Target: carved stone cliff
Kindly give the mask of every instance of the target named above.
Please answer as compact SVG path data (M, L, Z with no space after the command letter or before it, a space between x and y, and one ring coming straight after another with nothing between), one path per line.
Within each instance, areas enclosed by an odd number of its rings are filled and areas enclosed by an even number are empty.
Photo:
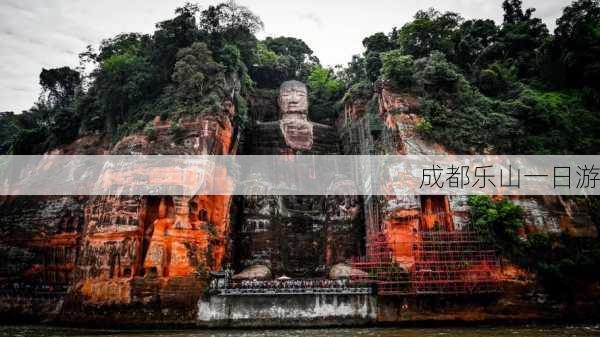
M412 295L441 290L428 283L416 283L417 276L426 281L434 271L422 257L429 252L425 245L447 245L434 256L452 257L458 246L447 247L449 241L460 239L469 221L469 208L465 196L394 196L361 198L341 195L338 190L352 182L340 175L331 183L329 196L248 196L236 198L198 194L189 197L175 196L27 197L0 197L0 284L3 290L0 308L6 318L27 316L35 320L52 319L69 323L176 324L197 324L199 299L205 295L209 274L230 265L242 276L247 268L269 270L271 277L326 278L332 266L358 256L379 255L377 263L393 261L392 277L415 288L380 288L382 296L368 299L371 320L386 321L443 319L547 318L551 308L535 307L534 288L532 275L509 264L495 265L495 256L478 259L469 258L458 267L444 270L456 274L449 284L479 285L473 293L498 294L494 280L503 280L504 293L485 309L480 303L450 307L446 316L437 313ZM286 155L367 154L448 154L448 149L425 139L418 133L420 101L415 97L382 85L375 90L370 110L366 100L347 100L335 127L312 122L308 118L309 104L306 86L298 82L285 82L278 95L257 92L250 100L250 126L242 136L231 123L236 110L228 99L223 99L221 111L212 115L163 120L158 117L152 122L152 133L136 133L119 140L114 146L98 135L88 135L51 153L57 154L263 154ZM530 233L553 232L579 237L597 237L597 231L584 207L572 199L556 197L523 197L512 200L523 207L527 224L523 239ZM228 184L228 171L217 166L211 173L207 184ZM365 277L377 276L373 261L357 259L358 266L370 271ZM272 189L256 177L255 188ZM406 294L399 297L386 296L385 292ZM470 246L462 245L458 249L469 250ZM251 308L252 302L239 300ZM115 176L127 182L128 176Z
M264 265L270 268L276 276L285 275L299 277L324 277L332 266L358 254L361 240L360 205L357 197L316 196L249 196L242 198L242 218L238 228L239 245L237 253L239 270L256 265ZM306 86L300 82L290 81L281 86L279 97L280 115L278 120L265 122L258 121L246 140L244 149L248 154L266 155L284 155L309 154L322 155L338 153L338 141L335 129L331 126L310 122L307 117L309 105ZM298 177L303 180L311 177ZM258 188L270 188L265 185ZM260 186L260 179L255 183ZM338 183L343 183L342 177Z

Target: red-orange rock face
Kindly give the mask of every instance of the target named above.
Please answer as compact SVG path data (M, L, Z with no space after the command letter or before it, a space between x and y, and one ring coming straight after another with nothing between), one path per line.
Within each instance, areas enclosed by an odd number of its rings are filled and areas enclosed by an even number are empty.
M391 196L367 202L367 261L355 264L377 274L373 266L389 263L397 263L406 272L399 272L390 267L386 270L402 282L392 285L386 281L381 284L384 293L454 292L487 291L494 289L493 283L505 280L516 281L517 278L530 277L527 273L517 272L514 266L508 266L507 271L502 273L496 255L465 227L469 220L469 209L466 197L462 196ZM406 155L425 155L450 154L444 147L426 140L417 132L421 119L417 113L420 105L417 98L408 94L400 94L385 86L380 86L376 94L383 131L372 130L371 138L365 136L363 142L381 143L385 152ZM573 202L556 196L538 197L523 196L512 200L524 209L526 227L522 234L525 240L528 232L547 232L566 233L572 236L597 236L596 229L586 212ZM355 124L337 123L350 129L360 124L363 113L357 112L357 103L346 101L345 120L353 120ZM399 285L405 281L410 285L410 289ZM390 276L380 273L380 277L383 281ZM360 144L362 148L372 148L367 144Z
M84 303L97 304L112 304L154 301L162 289L170 289L173 279L188 278L200 283L208 271L221 269L226 253L229 231L229 213L231 196L198 195L189 197L177 196L153 197L106 196L93 198L86 207L85 228L82 237L81 252L77 268L79 281L76 288ZM232 149L233 128L228 117L223 115L182 119L178 123L178 130L176 135L169 121L154 120L155 136L151 139L144 135L130 135L116 144L110 153L117 154L228 154ZM225 167L217 167L196 179L206 178L206 184L230 184ZM181 184L180 172L167 172L154 173L146 179L167 184ZM105 184L131 182L132 174L138 176L146 172L136 172L125 174L109 172L102 177ZM149 296L139 297L140 288L150 283L155 284L157 288ZM191 295L196 297L202 294L197 292Z
M441 293L491 292L495 290L499 276L497 260L493 252L480 246L477 236L462 228L468 221L468 208L465 197L429 196L397 196L391 193L388 197L367 199L366 229L367 234L365 259L355 263L355 267L367 270L379 284L379 294L386 295ZM360 148L402 155L418 155L449 154L443 147L423 139L417 132L421 119L418 115L420 104L418 99L412 95L394 92L390 87L381 84L374 96L377 100L378 116L368 116L359 108L360 103L346 102L345 118L354 122L344 124L350 134L354 132L352 128L366 128L371 134L358 139ZM371 122L372 118L378 118L381 129L376 129L377 123Z
M378 90L377 94L379 110L379 114L382 116L388 115L407 114L415 114L420 108L420 102L415 96L408 94L404 94L396 92L388 86L382 85Z
M511 279L509 286L517 287L532 275L511 265L504 265L501 273L492 250L487 250L465 227L470 218L466 197L426 196L393 196L363 200L353 196L279 196L242 198L234 214L242 217L236 224L236 242L232 243L232 197L207 195L199 193L192 196L106 196L90 198L67 197L23 198L0 198L0 244L4 259L0 262L0 284L4 287L31 285L43 286L43 295L53 292L52 310L63 297L68 286L73 286L64 301L63 314L65 320L94 317L120 320L126 317L134 322L165 319L172 323L193 318L197 300L205 290L207 274L231 262L238 270L258 264L268 266L276 277L283 274L295 277L326 277L328 268L359 254L366 247L367 262L359 266L384 281L379 289L383 295L401 294L481 292L494 291L498 280ZM94 135L84 137L52 153L61 154L235 154L238 145L230 118L234 113L232 105L225 104L220 115L190 117L175 121L154 120L151 133L129 135L109 149L107 140ZM346 102L343 116L336 123L339 132L345 132L341 144L346 154L371 154L382 149L393 154L448 154L443 146L425 140L419 134L419 102L415 97L383 87L374 92L379 110L375 115L379 125L371 125L364 101ZM255 109L253 119L266 121L252 126L245 150L253 154L339 154L335 128L303 120L299 123L282 124L273 98L255 98L255 105L265 104L269 109ZM543 231L563 232L575 236L598 236L585 211L572 201L556 197L531 198L523 197L513 200L525 209L527 226L521 235ZM211 177L204 183L222 186L230 184L226 168L218 167L207 173ZM180 172L166 171L145 178L167 183L181 184ZM105 183L126 183L146 172L134 171L132 175L105 173ZM192 185L201 175L185 182ZM348 183L342 178L333 185Z

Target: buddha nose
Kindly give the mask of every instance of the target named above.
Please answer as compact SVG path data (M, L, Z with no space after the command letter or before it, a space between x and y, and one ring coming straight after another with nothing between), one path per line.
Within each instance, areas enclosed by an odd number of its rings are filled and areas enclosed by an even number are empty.
M299 96L297 92L292 92L292 94L290 98L291 102L297 103L299 100Z

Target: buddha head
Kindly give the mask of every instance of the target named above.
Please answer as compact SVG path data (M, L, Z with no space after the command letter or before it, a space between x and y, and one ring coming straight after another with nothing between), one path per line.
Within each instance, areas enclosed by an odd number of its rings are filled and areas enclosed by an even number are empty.
M279 104L281 116L281 119L299 119L306 120L308 112L308 93L306 85L304 83L293 80L284 82L280 87L279 96Z

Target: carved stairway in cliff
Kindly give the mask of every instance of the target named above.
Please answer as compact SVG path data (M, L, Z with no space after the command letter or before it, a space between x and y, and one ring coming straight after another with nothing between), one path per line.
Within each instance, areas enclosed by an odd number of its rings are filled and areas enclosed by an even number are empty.
M366 256L353 259L352 266L366 272L369 276L357 276L352 281L359 284L370 284L375 286L378 295L442 295L487 294L500 292L499 262L494 250L481 240L478 232L470 230L447 231L443 230L420 230L413 233L412 237L402 241L392 240L384 231L371 235Z

